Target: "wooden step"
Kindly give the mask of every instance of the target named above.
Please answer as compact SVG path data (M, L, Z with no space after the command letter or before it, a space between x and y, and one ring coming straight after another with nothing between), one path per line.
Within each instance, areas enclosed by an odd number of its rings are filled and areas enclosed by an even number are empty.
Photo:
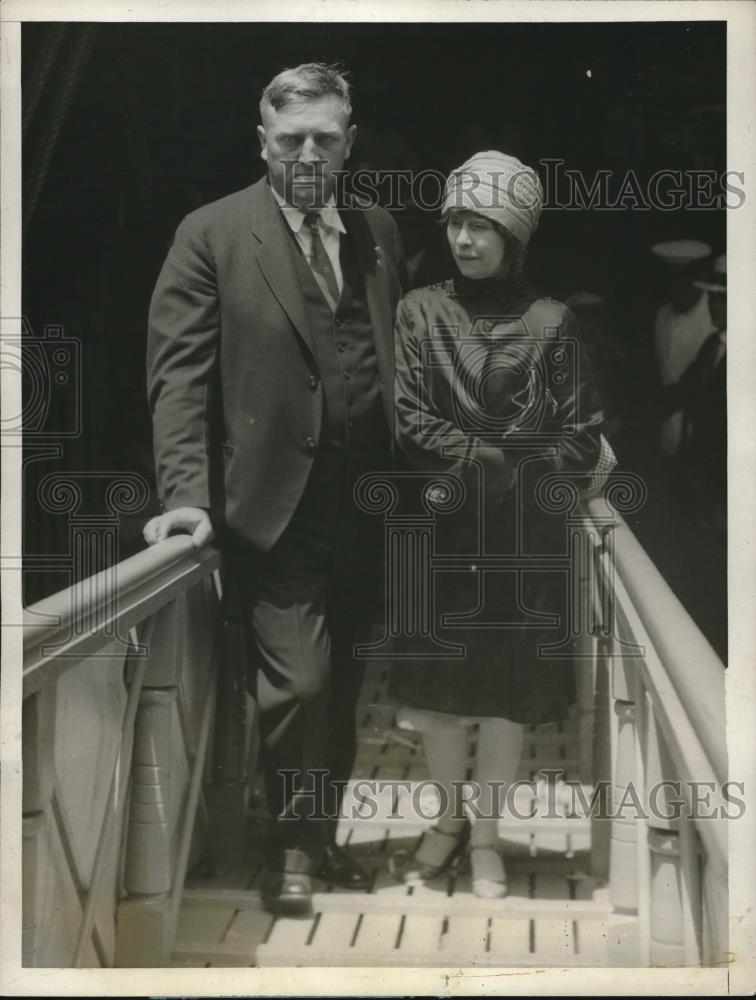
M449 896L439 882L435 889L425 888L425 892L405 893L406 887L397 885L397 892L378 893L340 892L313 892L313 912L336 912L389 913L397 908L397 898L400 894L402 913L430 916L438 914L476 917L481 915L541 919L565 919L603 921L611 910L604 901L591 898L560 899L546 898L529 898L511 894L501 899L479 899L467 891ZM226 890L208 891L195 889L186 891L184 905L209 911L218 908L228 908L229 919L234 909L262 910L260 895L256 890Z
M260 774L249 815L248 850L230 869L219 873L195 873L183 897L173 961L176 966L383 967L441 967L482 968L606 966L609 895L590 878L590 819L566 816L567 788L557 786L557 817L543 816L548 801L541 773L547 769L560 771L566 781L580 774L580 720L575 707L563 724L527 727L518 778L536 781L536 788L523 785L516 792L517 817L504 817L498 822L499 844L507 870L509 893L504 899L478 899L472 892L469 858L428 884L408 886L392 878L387 868L393 852L413 849L433 819L438 796L429 780L421 734L395 727L396 706L385 696L389 672L386 663L369 663L357 711L358 747L353 777L346 790L337 838L373 875L369 892L340 891L315 880L311 914L299 919L274 917L263 909L257 886L261 836L267 821ZM371 805L360 800L370 787L358 783L369 779L386 782ZM469 751L474 754L477 730L470 731ZM590 802L590 785L583 785L583 793Z

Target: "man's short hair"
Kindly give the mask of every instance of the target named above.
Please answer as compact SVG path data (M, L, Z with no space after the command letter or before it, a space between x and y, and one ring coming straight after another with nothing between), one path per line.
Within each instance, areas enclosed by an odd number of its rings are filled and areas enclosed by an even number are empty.
M337 65L329 65L322 63L306 63L293 68L284 70L274 77L263 91L260 103L260 112L262 116L266 107L271 107L277 111L294 102L319 98L331 95L336 96L341 102L348 118L351 114L350 87L344 70Z

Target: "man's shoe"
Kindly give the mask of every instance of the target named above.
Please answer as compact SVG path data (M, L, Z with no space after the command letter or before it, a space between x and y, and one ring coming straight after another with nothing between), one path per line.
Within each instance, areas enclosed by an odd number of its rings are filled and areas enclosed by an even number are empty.
M323 849L320 862L315 872L316 876L327 882L347 888L362 890L370 888L372 876L342 848L334 843L329 843Z
M283 849L268 864L261 878L261 894L264 905L269 912L284 916L306 916L312 914L312 886L310 874L312 866L309 856L301 849Z

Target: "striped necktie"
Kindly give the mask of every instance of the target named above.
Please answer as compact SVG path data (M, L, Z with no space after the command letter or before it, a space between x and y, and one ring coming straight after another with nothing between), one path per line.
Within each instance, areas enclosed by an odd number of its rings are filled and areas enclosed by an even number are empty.
M311 237L311 250L309 262L314 275L331 309L335 312L340 295L338 284L335 272L320 235L318 223L319 213L307 213L304 220L309 229Z

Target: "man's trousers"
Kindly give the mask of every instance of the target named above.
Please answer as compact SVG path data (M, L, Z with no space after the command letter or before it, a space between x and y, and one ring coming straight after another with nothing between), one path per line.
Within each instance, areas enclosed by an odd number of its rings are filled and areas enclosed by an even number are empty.
M234 555L250 650L248 668L249 688L258 703L262 759L267 799L272 821L269 838L269 849L294 846L317 852L322 844L333 840L345 783L350 779L356 751L355 709L364 674L365 660L354 656L354 646L370 640L371 623L382 618L383 570L382 517L360 511L354 501L350 481L348 488L332 493L328 507L319 506L315 517L311 506L302 505L281 538L267 555ZM294 772L301 772L304 794L293 797Z

